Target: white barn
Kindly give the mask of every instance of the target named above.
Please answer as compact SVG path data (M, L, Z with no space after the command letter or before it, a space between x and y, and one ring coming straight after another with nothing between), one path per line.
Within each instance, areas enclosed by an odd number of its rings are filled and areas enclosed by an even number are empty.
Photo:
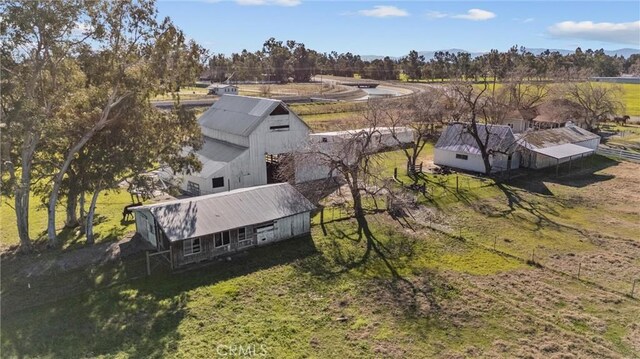
M595 153L600 142L600 136L580 127L569 123L564 127L535 131L530 131L517 135L519 146L518 150L521 154L521 166L535 169L539 169L553 166L591 155Z
M176 174L180 188L184 191L194 195L208 194L248 187L263 185L271 182L270 175L279 156L292 152L307 140L311 129L281 101L261 98L231 95L224 95L214 105L201 115L199 120L204 138L203 148L195 153L204 165L200 173L188 174Z
M310 213L316 207L288 183L280 183L241 189L210 195L187 198L133 208L136 221L136 232L158 252L168 253L172 268L177 268L229 254L248 248L308 234L310 230Z
M473 172L486 173L481 153L476 141L469 133L467 129L468 124L455 123L447 126L439 138L435 146L434 157L434 165L445 166ZM506 125L490 125L478 124L478 132L482 141L487 143L487 149L496 152L489 157L492 171L496 172L519 168L519 154L515 151L517 146L515 137L510 126Z

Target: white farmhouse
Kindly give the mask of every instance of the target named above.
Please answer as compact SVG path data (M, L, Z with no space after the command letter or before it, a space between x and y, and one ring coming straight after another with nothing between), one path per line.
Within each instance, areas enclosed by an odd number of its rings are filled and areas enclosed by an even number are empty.
M237 95L238 93L238 89L236 86L228 84L221 84L217 83L211 85L207 87L208 93L210 95L216 95L220 96L225 95Z
M468 124L456 123L448 126L442 133L435 146L434 161L435 165L450 167L473 172L486 173L480 149L476 141L469 133ZM477 124L480 140L486 144L486 148L492 153L489 158L493 172L496 172L519 168L519 153L515 151L517 146L515 137L510 126L506 125L491 125Z
M309 127L281 101L268 99L233 95L224 95L214 105L201 115L199 121L204 138L203 148L195 153L204 165L201 172L193 174L176 174L182 190L194 195L208 194L271 183L271 175L280 155L291 153L301 144L306 142L310 131Z

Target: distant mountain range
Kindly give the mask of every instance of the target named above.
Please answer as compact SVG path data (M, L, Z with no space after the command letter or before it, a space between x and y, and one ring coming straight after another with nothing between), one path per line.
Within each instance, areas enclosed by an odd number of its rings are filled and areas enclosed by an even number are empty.
M427 61L433 58L435 53L439 51L447 51L451 53L466 52L470 53L473 58L484 54L487 52L471 52L461 49L454 49L446 49L434 51L419 51L418 53L423 56ZM605 50L605 54L612 56L618 55L627 58L634 54L640 54L640 49L622 48L623 49L611 50ZM382 59L386 56L376 55L364 55L360 57L366 61L371 61L377 59ZM576 50L558 49L548 49L552 52L556 51L563 55L574 53ZM544 48L527 48L527 50L535 55L537 55L547 50ZM397 60L402 57L394 57L390 56L391 59Z

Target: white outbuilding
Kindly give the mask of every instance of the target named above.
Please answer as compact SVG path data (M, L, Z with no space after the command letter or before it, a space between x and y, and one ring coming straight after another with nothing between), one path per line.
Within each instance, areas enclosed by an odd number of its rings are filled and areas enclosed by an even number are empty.
M230 84L225 84L217 83L211 85L207 87L208 93L210 95L216 95L220 96L225 95L237 95L238 93L238 87Z
M482 173L486 172L483 159L477 142L469 132L469 124L461 123L455 123L447 126L439 138L435 146L434 157L434 164L473 172ZM519 154L516 150L517 146L516 139L509 125L477 124L478 132L481 141L486 144L486 148L490 154L489 159L491 164L492 172L497 172L519 168Z
M523 167L538 169L554 166L567 162L589 156L595 153L600 142L600 136L580 127L569 123L564 127L535 131L529 131L518 135L518 140L519 146L518 150L521 154L521 163Z

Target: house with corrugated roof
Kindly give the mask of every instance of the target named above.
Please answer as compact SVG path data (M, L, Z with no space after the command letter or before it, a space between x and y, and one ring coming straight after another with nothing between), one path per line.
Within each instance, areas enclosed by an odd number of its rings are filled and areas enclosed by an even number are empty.
M212 84L207 87L208 93L210 95L216 95L220 96L225 95L237 95L238 93L238 87L230 84L226 84L216 83Z
M534 131L530 131L515 135L518 139L518 152L520 152L521 162L522 167L537 169L545 168L589 156L595 153L600 143L600 136L568 122L565 127Z
M169 260L173 269L227 255L249 248L308 234L310 230L310 212L315 209L314 205L292 186L287 183L279 183L235 190L209 195L192 197L143 206L135 207L136 231L145 242L155 249L154 254L165 255Z
M197 173L188 174L184 173L175 175L182 190L193 195L209 194L241 188L263 185L274 182L273 174L282 156L292 152L307 140L310 130L306 123L287 107L285 103L279 100L233 95L225 95L200 116L199 121L204 138L203 147L195 153L202 163L202 170Z
M469 130L469 124L463 123L455 123L447 126L439 138L435 146L434 157L434 164L479 173L486 173L485 167L480 148L477 141L471 134ZM489 161L493 172L519 168L519 155L516 150L517 146L516 140L511 127L507 125L483 124L477 124L477 132L480 139L490 154Z

